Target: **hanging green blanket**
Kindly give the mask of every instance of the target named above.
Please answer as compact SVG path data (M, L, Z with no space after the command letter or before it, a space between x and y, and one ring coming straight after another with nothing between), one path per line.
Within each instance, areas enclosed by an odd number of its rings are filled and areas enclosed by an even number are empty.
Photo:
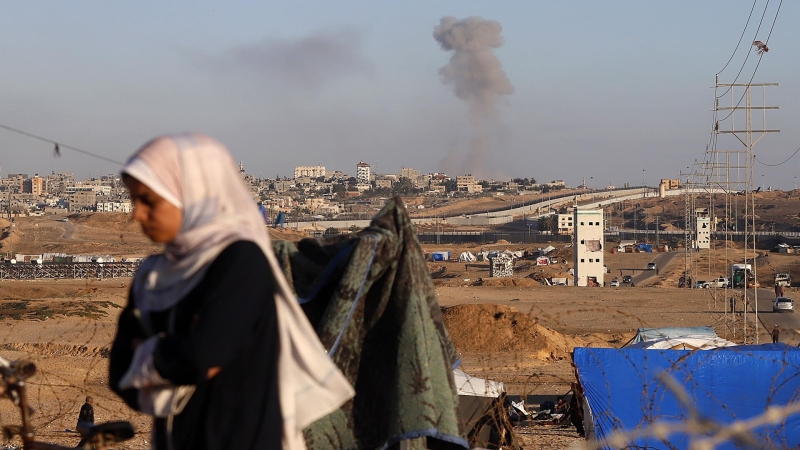
M432 280L406 210L399 197L389 201L367 228L358 233L324 240L304 239L298 242L274 241L274 249L286 276L330 356L355 388L356 396L340 409L309 426L305 432L308 449L395 449L404 443L404 449L446 449L467 447L457 416L458 399L451 370L458 364L458 356L444 326Z

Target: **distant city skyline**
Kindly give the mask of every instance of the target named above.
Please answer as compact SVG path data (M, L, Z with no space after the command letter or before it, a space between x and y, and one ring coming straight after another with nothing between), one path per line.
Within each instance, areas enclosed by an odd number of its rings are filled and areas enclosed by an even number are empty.
M383 173L400 173L401 167L494 179L518 178L562 179L574 187L585 179L596 186L640 184L645 170L649 185L659 178L681 178L714 142L721 152L743 149L731 135L712 136L715 75L721 83L781 83L767 90L766 103L781 109L766 112L767 128L782 130L764 137L756 146L753 185L793 190L800 162L800 129L794 126L800 116L799 35L791 30L800 17L800 3L776 2L727 1L648 3L605 1L484 3L476 0L389 4L360 1L327 4L304 0L266 4L244 1L165 4L160 2L100 3L77 0L73 2L17 3L5 9L2 22L7 38L0 43L4 61L0 74L0 123L121 162L145 142L158 134L197 131L219 138L251 172L291 177L294 166L318 164L350 173L361 159ZM73 172L80 178L118 172L120 166L63 148L55 159L53 145L0 129L0 162L4 173L36 173L46 161L52 170ZM448 34L459 27L474 31L478 50ZM461 75L472 67L484 69L478 91ZM742 91L726 95L719 89L721 107L737 103ZM744 124L743 112L721 121L721 128ZM769 53L754 54L753 40L769 41ZM760 126L760 111L753 122Z
M325 165L311 166L295 166L289 174L271 174L250 170L244 161L239 161L240 166L246 175L259 178L272 180L281 179L294 179L298 168L321 167L327 169L324 178L331 179L336 172L358 179L358 165L363 164L372 167L367 161L361 161L353 166L353 170L329 170ZM118 178L121 174L116 172L89 174L84 178L70 171L58 171L52 170L28 172L8 171L0 164L0 179L8 178L13 175L24 175L29 178L36 177L45 177L53 175L66 174L73 175L76 182L112 177ZM410 170L420 172L416 175L430 175L443 173L452 179L472 174L457 174L438 171L426 171L403 165L399 171L382 171L369 170L367 174L383 176L384 175L392 175L402 177L404 170ZM631 186L639 186L646 181L644 177L637 182L623 182L618 185L602 184L590 177L580 179L576 185L565 183L567 187L579 187L585 185L590 188L603 189L610 186L617 187L622 187L627 183ZM539 185L555 182L563 182L563 178L558 177L545 179L533 177L511 177L503 179L483 178L476 177L475 181L500 181L507 182L513 179L524 179L535 180ZM662 179L667 179L667 177L657 177L648 182L648 186L657 186ZM311 178L319 178L312 175Z

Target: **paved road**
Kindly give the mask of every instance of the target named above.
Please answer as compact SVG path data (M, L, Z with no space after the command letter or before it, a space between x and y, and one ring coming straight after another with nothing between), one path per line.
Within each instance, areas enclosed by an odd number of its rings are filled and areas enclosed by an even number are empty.
M775 297L774 290L768 289L758 289L758 318L764 329L769 334L776 324L780 331L780 341L796 346L800 343L800 312L796 311L790 313L788 312L772 313L772 303ZM749 290L748 296L755 296L753 290ZM751 301L754 312L755 310L755 302ZM796 304L798 299L794 299Z
M63 236L66 239L72 239L72 236L75 230L75 225L71 222L66 222L62 224L66 225L65 226L65 232Z
M656 263L658 270L644 270L633 277L633 284L636 286L642 286L658 280L657 275L660 271L667 267L678 254L678 252L666 252L664 253L653 253L654 257L652 261ZM646 266L641 268L646 269Z

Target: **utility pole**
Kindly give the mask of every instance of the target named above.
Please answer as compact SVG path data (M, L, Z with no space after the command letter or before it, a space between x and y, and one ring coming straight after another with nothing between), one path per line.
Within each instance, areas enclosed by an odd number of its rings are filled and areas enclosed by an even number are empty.
M778 110L779 106L766 106L766 87L778 87L779 83L738 84L734 83L728 84L719 83L717 75L716 87L728 87L730 91L732 106L728 107L719 107L719 99L716 100L715 111L731 111L730 115L733 116L736 111L743 110L745 114L745 127L737 129L731 116L730 130L720 130L719 123L714 126L717 134L731 134L744 146L745 154L745 225L744 230L745 252L745 264L747 260L748 251L752 250L751 259L753 275L757 281L755 225L755 204L753 192L754 178L753 172L755 159L754 146L768 133L780 132L778 129L766 129L766 110ZM754 87L760 87L762 92L763 106L754 106L752 102L752 91ZM760 129L753 129L753 110L762 110L762 125ZM734 87L744 87L744 95L745 105L741 106L741 98L735 105ZM758 290L754 289L755 322L758 327ZM744 322L745 326L745 340L747 327L746 302L745 304ZM746 299L747 285L747 275L746 274L743 292ZM754 343L759 344L759 336L756 330ZM749 239L753 239L751 249Z
M687 175L686 182L684 186L684 197L685 201L684 220L684 270L683 275L685 283L689 283L688 288L693 288L690 282L690 253L693 247L692 240L692 230L694 215L691 207L692 201L691 201L693 186L689 177L692 173L680 173L681 176Z
M655 243L658 248L659 242L659 217L657 214L655 217Z
M643 173L643 177L642 188L643 197L646 197L647 195L646 180L646 169L642 169Z

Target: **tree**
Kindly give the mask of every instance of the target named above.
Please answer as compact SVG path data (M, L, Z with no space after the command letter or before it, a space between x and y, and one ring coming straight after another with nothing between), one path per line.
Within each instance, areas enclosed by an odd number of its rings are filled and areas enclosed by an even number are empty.
M556 215L549 215L540 219L538 226L539 231L547 231L553 234L556 234L558 230L558 221Z
M324 232L324 236L335 236L340 234L339 230L337 228L333 227L328 227Z
M392 189L384 187L379 187L381 188L375 188L369 191L366 191L369 193L364 196L367 197L377 197L388 196L392 195Z
M413 182L407 178L402 178L399 182L394 184L390 192L394 195L407 196L416 194L420 190L415 187Z

